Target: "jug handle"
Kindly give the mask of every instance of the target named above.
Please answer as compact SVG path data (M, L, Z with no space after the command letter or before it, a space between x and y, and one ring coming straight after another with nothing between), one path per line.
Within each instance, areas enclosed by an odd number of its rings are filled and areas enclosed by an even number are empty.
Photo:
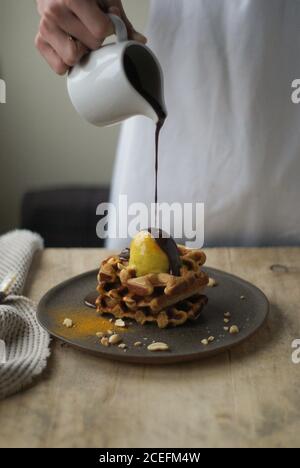
M115 29L115 33L117 38L117 42L123 42L128 41L128 35L126 26L122 19L118 16L113 14L108 14L108 16L113 24Z

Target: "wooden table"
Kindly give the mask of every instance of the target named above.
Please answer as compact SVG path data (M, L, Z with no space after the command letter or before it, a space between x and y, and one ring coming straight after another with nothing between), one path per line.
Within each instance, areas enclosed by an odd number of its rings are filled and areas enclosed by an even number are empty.
M29 389L0 403L0 447L97 447L102 448L125 447L177 447L275 447L300 445L300 365L291 363L292 341L300 338L300 248L264 249L212 249L207 251L209 265L234 273L252 282L265 292L272 304L268 323L256 336L234 350L204 361L172 366L152 367L115 363L85 354L68 347L62 347L58 341L52 342L52 354L46 371ZM107 254L105 250L47 250L35 259L28 283L26 294L37 301L50 287L67 278L96 267ZM290 272L274 272L269 269L274 263L289 266Z

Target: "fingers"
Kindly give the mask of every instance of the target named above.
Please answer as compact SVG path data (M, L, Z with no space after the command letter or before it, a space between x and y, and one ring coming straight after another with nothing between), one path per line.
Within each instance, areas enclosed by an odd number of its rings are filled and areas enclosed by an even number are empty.
M107 36L114 34L114 27L108 16L100 9L98 0L36 0L38 9L41 16L39 32L36 38L36 45L38 49L53 69L59 74L64 74L71 66L75 65L88 50L99 49ZM123 8L121 0L102 0L105 8L105 11L119 15L124 21L128 30L129 38L145 44L147 39L135 30L127 17ZM73 38L76 40L69 40Z
M55 23L51 21L46 19L42 19L40 26L40 34L43 40L50 45L65 64L70 67L75 65L87 51L86 47L79 42L75 40L71 40L71 37L59 28Z
M64 75L67 71L69 67L66 65L54 50L42 37L39 33L35 40L35 44L37 48L41 54L45 59L50 66L55 72L56 73L60 75Z
M105 38L110 35L114 32L113 26L107 15L101 11L98 4L96 0L68 0L67 4L69 8L78 18L91 33L93 37L99 41L104 41Z
M86 27L75 15L68 11L66 11L63 17L57 19L57 23L60 28L66 33L70 35L78 40L85 46L89 49L94 50L98 49L101 45L103 41L96 39Z

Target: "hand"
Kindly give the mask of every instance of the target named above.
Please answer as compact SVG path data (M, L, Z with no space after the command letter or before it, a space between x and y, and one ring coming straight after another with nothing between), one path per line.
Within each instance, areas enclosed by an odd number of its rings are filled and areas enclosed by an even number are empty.
M99 2L96 0L37 0L37 6L41 19L38 33L35 40L36 47L54 71L60 75L64 75L70 67L74 66L89 50L95 50L101 47L106 37L114 33L113 25L106 14L107 12L119 15L123 20L127 27L129 38L133 39L139 42L146 43L146 38L135 30L126 15L122 5L121 0L102 0ZM101 2L101 9L99 5Z

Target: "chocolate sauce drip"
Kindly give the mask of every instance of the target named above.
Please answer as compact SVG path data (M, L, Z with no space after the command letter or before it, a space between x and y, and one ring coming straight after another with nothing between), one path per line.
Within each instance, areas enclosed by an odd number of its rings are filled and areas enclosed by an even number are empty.
M150 53L145 49L139 46L133 45L128 48L124 56L124 65L125 71L130 82L134 87L154 109L158 119L156 126L155 141L155 225L158 226L158 180L159 158L159 141L160 133L166 119L167 115L166 111L164 109L161 78L159 71Z
M90 293L84 298L84 302L87 307L91 308L96 309L96 301L98 297L98 295L97 291L94 291Z
M159 141L160 133L165 121L165 117L161 117L156 126L155 143L155 225L157 226L159 225L158 214L158 179L159 159Z
M173 238L162 230L157 228L149 228L148 231L154 238L159 247L162 249L167 256L169 261L171 274L175 276L180 276L180 269L182 265L179 252L176 243Z
M130 249L128 248L126 248L120 253L119 258L124 261L129 261L130 257Z

